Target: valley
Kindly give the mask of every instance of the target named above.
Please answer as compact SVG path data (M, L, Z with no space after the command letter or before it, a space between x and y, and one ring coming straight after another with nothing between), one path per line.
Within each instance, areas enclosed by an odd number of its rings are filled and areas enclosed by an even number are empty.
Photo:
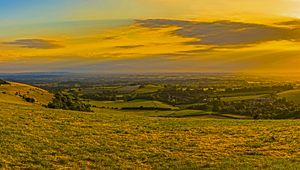
M9 82L0 86L0 144L1 148L0 155L0 167L6 169L26 168L31 169L58 169L62 168L79 169L100 169L104 168L123 169L218 169L299 169L300 155L300 123L298 119L288 118L277 120L267 119L255 120L248 114L222 113L205 109L198 109L203 103L175 105L171 103L146 99L123 100L121 96L116 101L81 99L85 102L91 104L92 112L85 112L46 108L46 103L53 99L54 94L40 88L20 83ZM251 95L248 91L246 96L227 96L222 100L231 101L254 100L271 95L251 92ZM146 90L136 89L138 94L148 94L155 93L166 87L162 85L145 85ZM85 89L76 82L74 87L68 87L62 90L64 93L81 92ZM27 101L18 94L22 93L36 100L32 103Z

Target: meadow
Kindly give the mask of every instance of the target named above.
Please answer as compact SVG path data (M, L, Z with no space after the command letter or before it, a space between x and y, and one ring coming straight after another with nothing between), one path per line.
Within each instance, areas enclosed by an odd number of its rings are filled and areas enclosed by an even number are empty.
M156 92L161 89L162 89L162 87L157 85L147 84L149 85L144 85L146 86L141 87L134 92L138 93L151 93Z
M47 105L49 101L51 101L53 97L53 94L52 94L47 91L40 88L39 88L25 84L14 82L10 82L10 84L8 85L0 85L0 102L7 103L11 103L25 105L29 105L31 104L23 101L22 96L25 96L30 97L36 99L36 104L41 105Z
M246 100L257 99L268 96L269 95L263 94L261 95L251 95L247 96L249 95L243 96L236 96L228 97L224 97L220 100L227 102L237 101Z
M94 108L94 112L85 112L58 110L44 108L39 103L35 104L28 103L24 101L14 102L0 100L0 167L4 169L17 169L21 168L34 169L88 169L212 169L300 169L300 122L296 120L236 120L228 118L210 117L162 117L158 116L175 111L128 111ZM178 114L194 114L189 112L182 113L176 112Z
M128 108L134 108L138 109L142 107L147 108L154 108L167 109L174 110L178 109L178 108L164 103L159 101L147 100L135 100L131 101L127 101L129 102L121 101L89 101L90 104L97 107L101 107L117 109Z
M296 90L291 90L279 93L278 95L281 97L284 97L288 100L298 103L300 103L300 96L299 98L300 94L300 90L298 89L294 89Z
M300 153L300 133L300 122L295 120L281 120L277 121L267 120L260 121L248 120L185 118L172 118L150 117L134 112L129 113L115 110L97 109L92 113L88 113L72 111L51 110L37 106L29 106L0 103L1 108L0 115L0 140L1 149L0 154L0 167L13 169L22 168L39 168L43 169L54 168L91 168L124 169L132 168L153 169L197 169L201 168L214 169L245 169L249 168L268 169L299 169Z

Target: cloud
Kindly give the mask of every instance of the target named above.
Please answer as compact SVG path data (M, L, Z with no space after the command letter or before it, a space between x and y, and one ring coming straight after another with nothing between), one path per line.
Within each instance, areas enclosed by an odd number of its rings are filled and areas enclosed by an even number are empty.
M115 48L126 49L132 49L142 47L144 47L144 45L127 45L123 46L115 46Z
M56 42L51 40L37 39L19 39L12 42L6 42L3 44L18 46L18 47L27 48L44 49L49 49L62 48L62 46L54 43Z
M114 40L118 38L118 36L108 36L101 39L105 40Z
M205 45L228 46L241 46L245 45L245 46L254 44L267 42L272 41L279 41L283 40L292 41L300 41L300 29L296 28L287 28L258 24L238 22L227 21L203 22L199 22L179 20L152 19L151 19L147 20L137 20L137 24L144 27L153 28L178 27L175 31L171 31L171 34L187 38L194 38L196 39L185 44L192 45Z
M275 23L275 24L283 26L287 26L300 27L300 19L295 19L297 20L293 20L281 22Z

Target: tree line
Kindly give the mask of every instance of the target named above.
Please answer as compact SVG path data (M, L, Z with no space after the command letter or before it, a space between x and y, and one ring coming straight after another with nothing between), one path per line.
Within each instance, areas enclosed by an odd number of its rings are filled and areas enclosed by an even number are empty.
M59 92L57 93L56 93L53 99L48 105L47 107L50 108L56 109L71 110L80 111L91 112L91 106L90 104L86 104L81 101L78 97L70 94Z

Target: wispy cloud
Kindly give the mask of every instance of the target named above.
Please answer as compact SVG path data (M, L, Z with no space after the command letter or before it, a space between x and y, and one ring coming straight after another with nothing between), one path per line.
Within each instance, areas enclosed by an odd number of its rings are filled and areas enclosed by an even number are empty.
M235 45L241 46L242 45L248 45L267 42L270 41L278 41L282 40L293 41L300 41L300 29L296 28L286 28L267 25L259 24L248 23L227 21L203 22L198 22L178 20L149 19L151 20L138 20L136 23L144 27L152 28L177 27L179 28L175 30L170 33L181 37L194 38L197 40L186 43L190 45L195 45L199 44L204 45L230 46ZM293 21L291 22L280 23L282 24L299 24L299 22Z
M144 45L126 45L122 46L115 46L115 48L128 49L132 49L146 46Z
M298 27L299 29L300 25L300 19L294 19L296 20L292 20L281 22L275 23L275 24L283 26L287 26Z
M51 49L60 48L64 47L56 43L56 42L51 40L37 39L19 39L12 42L5 42L4 44L16 46L24 48L28 48L43 49Z
M132 24L110 28L109 29L92 31L89 29L79 30L76 34L68 36L62 33L53 36L36 34L29 35L37 39L21 39L27 35L13 37L14 41L10 38L2 40L4 41L0 47L0 72L11 71L23 71L30 70L39 71L58 70L62 71L69 70L77 71L114 72L122 72L147 71L152 72L193 71L236 71L256 69L274 70L277 68L293 70L297 70L300 62L299 56L300 28L296 25L300 25L300 21L294 20L287 21L270 24L259 24L247 22L222 21L206 22L183 20L171 20L154 19L152 20L139 20ZM40 37L49 37L49 39L39 38ZM58 49L56 50L45 50L47 49Z

